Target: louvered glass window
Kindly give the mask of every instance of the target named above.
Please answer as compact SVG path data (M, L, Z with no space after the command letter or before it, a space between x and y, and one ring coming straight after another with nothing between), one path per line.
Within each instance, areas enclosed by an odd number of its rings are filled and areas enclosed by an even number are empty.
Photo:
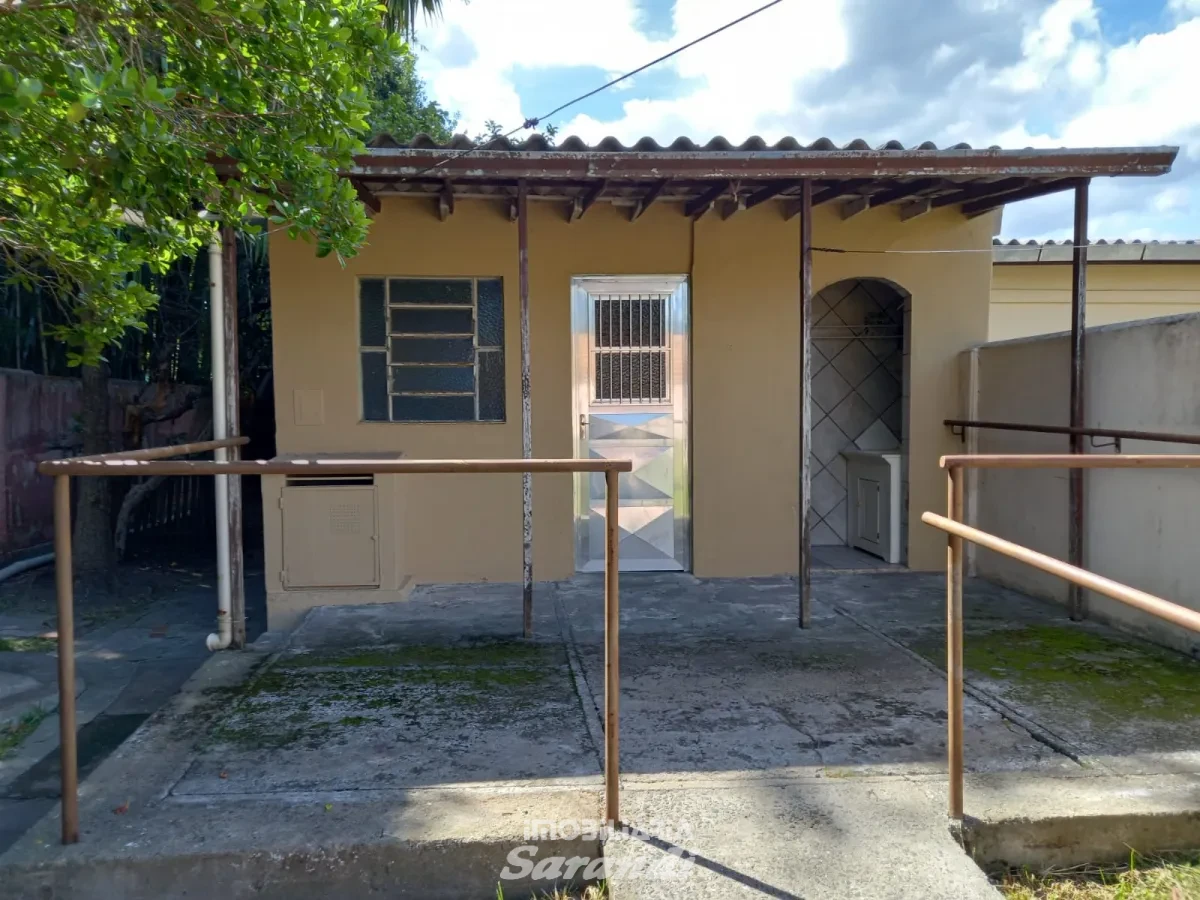
M369 421L436 422L463 421L505 421L503 281L498 278L364 278L359 280L360 345L363 419Z

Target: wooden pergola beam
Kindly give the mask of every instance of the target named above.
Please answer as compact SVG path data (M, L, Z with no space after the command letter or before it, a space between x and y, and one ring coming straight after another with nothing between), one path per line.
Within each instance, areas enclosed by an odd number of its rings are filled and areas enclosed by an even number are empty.
M722 220L727 220L739 211L745 208L744 204L745 198L740 196L740 182L735 181L731 182L730 189L731 198L720 204L719 211Z
M914 218L924 215L932 210L933 206L931 200L927 199L918 199L904 204L900 210L900 217L901 221L908 221Z
M1074 190L1074 203L1070 350L1069 423L1073 429L1083 429L1086 419L1086 373L1085 366L1089 197L1089 179L1077 181ZM1070 565L1083 568L1085 553L1085 482L1082 469L1072 469L1069 474L1068 493L1069 514L1068 553ZM1070 618L1077 621L1087 617L1087 595L1078 584L1071 583L1068 594L1068 606ZM1082 434L1073 433L1070 438L1071 454L1085 453Z
M902 184L895 184L889 183L883 189L871 194L870 203L871 207L878 207L908 198L913 198L926 191L932 190L946 183L940 179L925 179Z
M438 195L438 216L441 221L445 221L454 211L454 194L451 180L447 179Z
M517 198L518 250L518 280L519 302L521 413L522 460L530 460L532 456L531 369L530 340L530 297L527 183L522 179L518 184ZM522 472L522 566L523 636L528 639L533 637L533 567L532 544L533 517L531 472Z
M811 206L815 207L838 198L868 183L868 179L848 179L850 180L837 181L827 185L819 190L813 191L811 197ZM804 199L800 198L789 202L783 207L784 221L789 220L800 213L804 205Z
M630 221L634 222L658 199L670 182L670 179L660 179L651 186L642 197L638 200L631 213Z
M804 180L798 202L800 218L799 253L800 320L799 339L799 422L798 559L798 624L800 628L809 628L811 623L811 534L810 513L812 505L812 346L813 290L812 267L812 205L813 195L811 181Z
M751 209L760 204L775 197L784 192L801 184L801 180L790 179L777 181L762 188L747 197L744 204L745 209Z
M360 181L355 178L352 182L359 200L365 205L371 214L378 214L381 210L381 202L380 198Z
M607 186L607 180L602 179L591 186L581 195L574 199L568 220L572 222L582 218L585 213L595 204Z
M868 195L861 194L844 202L841 207L840 214L843 220L849 219L865 211L871 207L873 198Z
M1023 178L1009 178L987 183L963 185L962 189L935 197L931 199L932 208L940 208L959 204L993 196L1030 185L1029 179Z
M967 218L973 218L988 213L1009 203L1040 197L1075 187L1083 182L1079 179L1069 178L1047 183L1035 183L1022 188L963 204L962 211Z
M685 215L697 220L703 216L714 204L718 198L730 190L732 183L728 181L721 181L706 190L696 197L690 200L685 204L684 211Z

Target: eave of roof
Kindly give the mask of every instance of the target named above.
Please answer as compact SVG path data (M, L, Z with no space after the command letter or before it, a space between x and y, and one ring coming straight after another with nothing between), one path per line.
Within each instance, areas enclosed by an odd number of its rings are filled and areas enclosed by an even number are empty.
M1114 241L1099 240L1088 242L1088 263L1124 263L1128 262L1200 264L1200 240L1173 241ZM993 244L993 260L997 264L1071 263L1075 244L1066 240L1057 242L1052 240L1043 242L1011 240L1007 242L995 240Z
M999 148L974 149L964 143L942 150L930 142L907 148L895 141L874 148L861 139L840 147L824 138L807 145L788 137L772 145L757 137L736 146L719 137L700 147L684 137L665 147L646 137L629 147L610 137L592 146L573 136L554 146L538 135L519 144L500 138L478 145L461 136L444 145L420 134L406 145L385 136L376 139L347 174L367 192L502 197L512 193L520 181L527 185L531 199L584 200L633 205L653 191L656 199L710 208L716 201L731 202L734 210L768 199L794 203L803 179L812 180L816 205L843 197L853 198L846 206L849 216L877 204L907 202L913 215L941 206L958 205L966 215L979 215L1010 202L1072 188L1082 179L1107 176L1158 175L1169 171L1179 149L1170 147L1003 150Z

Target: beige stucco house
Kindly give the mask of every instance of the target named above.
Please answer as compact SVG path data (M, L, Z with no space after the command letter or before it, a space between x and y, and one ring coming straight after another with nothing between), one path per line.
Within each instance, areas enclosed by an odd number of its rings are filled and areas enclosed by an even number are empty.
M1128 242L1095 241L1088 245L1088 325L1105 325L1175 314L1200 311L1200 241ZM989 332L989 339L994 341L1063 331L1070 329L1072 242L1013 242L995 241Z
M994 221L1003 203L1073 187L1087 177L1165 172L1174 149L1024 151L918 148L761 142L622 146L616 142L474 146L463 139L446 148L419 137L411 146L383 140L348 173L374 214L368 245L352 260L316 259L311 246L274 233L270 246L278 452L285 456L510 458L522 456L522 231L528 267L529 426L533 457L620 456L635 460L621 487L621 570L685 570L700 576L759 576L806 571L801 544L846 544L851 530L869 538L896 505L901 560L917 570L944 566L945 537L907 523L946 502L939 456L962 448L941 421L960 412L959 352L990 337ZM523 496L520 476L454 476L264 479L266 570L271 627L287 626L308 605L399 599L412 583L522 580ZM537 579L560 579L599 568L600 488L584 476L535 475L532 492L533 561ZM854 450L891 457L885 475L850 476Z

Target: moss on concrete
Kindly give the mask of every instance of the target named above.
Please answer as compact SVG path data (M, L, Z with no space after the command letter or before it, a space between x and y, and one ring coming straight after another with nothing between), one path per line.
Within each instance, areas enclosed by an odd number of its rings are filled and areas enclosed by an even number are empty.
M53 651L58 647L55 639L40 637L17 637L15 638L0 638L0 652L25 652L48 653Z
M525 706L532 695L542 694L542 683L562 675L566 662L560 647L513 641L490 641L458 644L360 648L281 657L239 687L220 691L220 707L202 739L206 743L223 743L246 749L274 749L297 745L315 746L344 738L349 730L370 726L386 728L420 722L425 716L478 717L482 715L504 716L504 710Z
M451 644L416 645L397 647L359 648L336 653L315 653L290 656L281 661L280 668L287 669L310 668L373 668L403 666L478 666L531 665L558 659L562 653L557 647L516 640L496 640Z
M1132 639L1122 639L1087 628L1064 623L1032 625L1014 629L986 630L965 635L964 660L968 672L1009 684L1032 700L1092 705L1115 717L1143 718L1167 721L1191 719L1200 715L1200 664L1185 656ZM915 646L916 651L944 666L945 644Z
M4 759L35 731L44 719L49 715L49 711L39 707L35 707L8 724L0 725L0 760Z

